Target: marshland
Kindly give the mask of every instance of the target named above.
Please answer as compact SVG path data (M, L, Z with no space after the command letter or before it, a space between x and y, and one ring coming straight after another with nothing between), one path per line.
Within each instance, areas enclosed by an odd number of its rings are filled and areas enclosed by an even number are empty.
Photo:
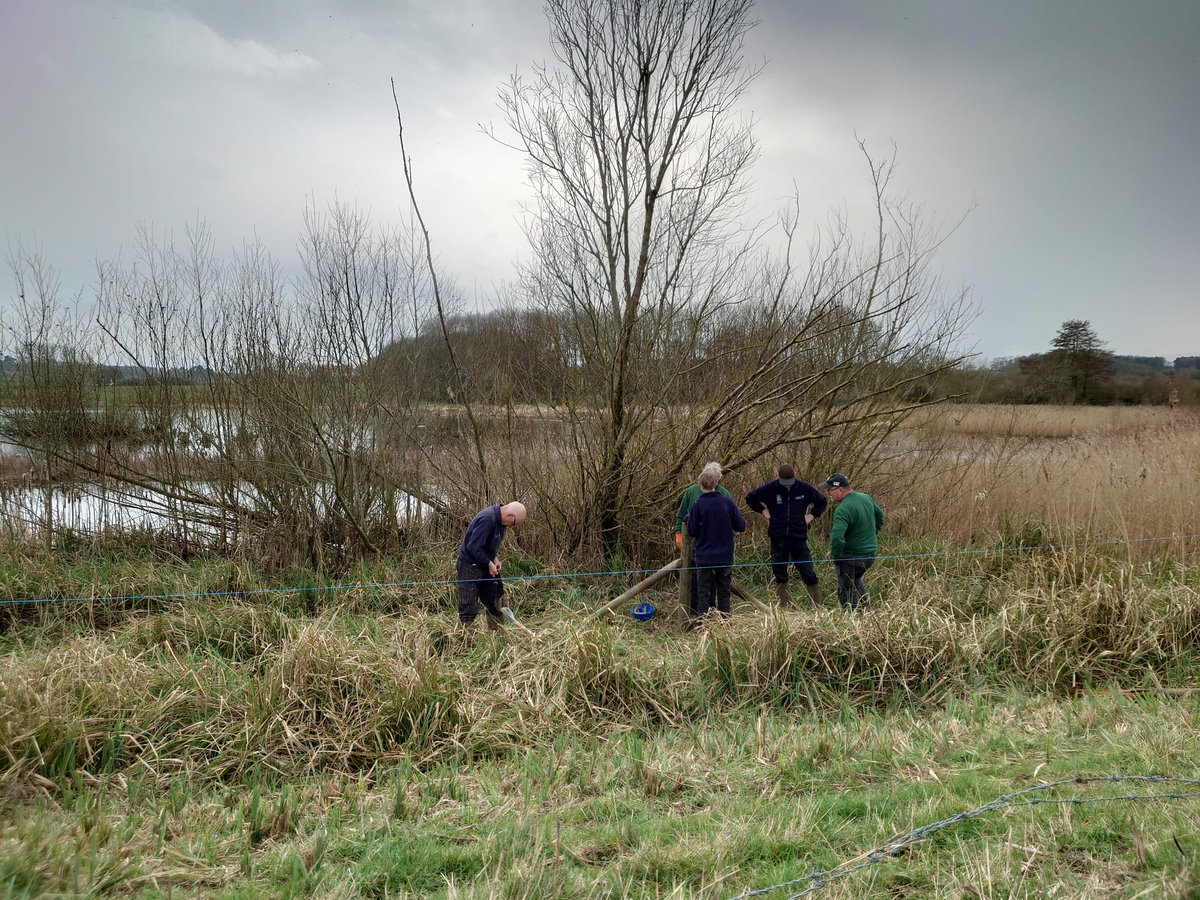
M534 636L512 630L467 640L456 631L450 585L456 539L426 522L421 538L332 573L235 552L182 551L174 533L64 534L53 548L10 534L4 555L4 600L77 597L75 602L6 605L0 690L5 801L1 869L6 894L581 896L729 896L852 859L906 829L965 810L1022 786L1077 775L1197 773L1195 672L1200 634L1200 570L1194 533L1200 420L1180 411L948 406L899 428L895 443L936 449L940 475L877 491L892 516L871 581L875 609L859 616L808 607L765 616L739 605L732 621L693 633L672 622L673 583L649 591L664 614L648 623L594 612L636 577L571 578L573 566L529 552L522 529L511 533L509 602ZM1185 895L1195 884L1195 800L1064 809L1034 806L974 821L826 889L826 895ZM769 594L764 535L756 528L739 547L738 579L765 601ZM725 481L735 495L754 481L732 472Z
M293 254L281 261L256 237L229 254L202 218L177 233L147 225L76 294L36 243L9 242L10 289L0 310L0 896L590 898L1196 896L1200 889L1200 509L1200 367L1159 363L1139 382L1113 382L1114 358L1086 321L1068 319L1046 352L1013 360L975 391L971 332L981 299L950 285L938 255L969 221L921 207L898 174L901 152L857 136L835 154L858 165L862 191L831 213L814 209L799 185L769 214L752 204L760 145L749 92L760 73L746 42L757 20L752 0L545 0L552 62L515 75L497 96L503 124L484 131L523 161L525 253L493 296L471 298L443 264L420 158L405 127L410 84L391 81L398 197L399 217L309 193ZM658 610L647 622L605 604L676 556L672 524L681 493L711 459L737 500L789 462L812 484L842 470L888 511L866 611L775 601L764 522L756 516L737 544L735 580L761 603L685 629L673 579L642 593ZM481 507L514 499L530 514L501 544L507 601L522 627L467 631L457 623L453 564L467 523ZM819 577L832 596L828 514L810 535ZM334 113L311 100L339 79L321 69L319 89L271 92L306 98L296 123ZM292 49L280 78L321 67ZM230 53L252 52L254 72L270 49L239 37ZM1015 267L1024 256L991 247L979 254ZM1080 269L1057 257L1033 281ZM1013 221L1059 221L1023 208ZM1173 323L1140 311L1161 336Z

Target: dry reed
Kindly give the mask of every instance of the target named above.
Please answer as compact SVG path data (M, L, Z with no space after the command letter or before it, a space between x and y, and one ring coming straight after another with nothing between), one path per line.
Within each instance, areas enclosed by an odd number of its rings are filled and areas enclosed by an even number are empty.
M743 614L697 635L575 619L557 608L529 618L534 636L511 632L464 641L444 614L419 612L382 620L360 611L332 610L316 617L241 602L136 617L107 633L13 649L0 664L0 768L6 781L120 770L135 763L163 778L181 770L234 781L256 770L293 774L370 769L408 759L431 764L438 760L508 755L565 735L592 736L628 731L647 733L746 707L835 708L842 704L930 703L993 683L1066 691L1112 678L1124 683L1188 683L1200 650L1200 597L1193 567L1155 569L1086 551L1033 549L1015 558L920 560L873 570L875 609L861 617L823 608L776 615Z

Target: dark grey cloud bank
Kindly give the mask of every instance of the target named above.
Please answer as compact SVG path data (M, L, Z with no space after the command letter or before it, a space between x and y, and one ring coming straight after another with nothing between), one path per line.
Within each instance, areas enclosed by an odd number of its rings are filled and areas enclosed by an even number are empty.
M1200 302L1197 297L1200 183L1193 170L1200 127L1199 3L1086 0L762 2L746 55L767 65L746 100L763 146L752 198L764 214L796 188L813 223L834 206L861 218L868 196L865 166L854 143L856 133L881 153L899 147L898 186L937 219L952 222L976 205L939 256L946 283L971 286L981 311L971 338L987 357L1041 350L1062 319L1087 318L1121 352L1174 356L1200 352ZM388 78L396 77L421 193L444 261L467 292L485 296L510 276L523 244L517 221L525 192L520 158L479 133L478 123L497 120L496 89L513 70L547 58L546 29L537 0L468 0L464 2L177 2L9 0L0 5L0 227L11 237L38 238L71 289L86 288L92 259L129 251L139 221L179 233L199 215L211 222L220 245L233 248L252 233L289 261L305 203L339 198L367 206L379 220L397 217L404 201Z

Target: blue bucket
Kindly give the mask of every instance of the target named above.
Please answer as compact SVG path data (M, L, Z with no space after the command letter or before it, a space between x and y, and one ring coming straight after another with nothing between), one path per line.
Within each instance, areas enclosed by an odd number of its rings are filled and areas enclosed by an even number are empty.
M645 621L651 619L655 615L656 609L654 605L647 602L636 604L631 610L631 615L636 619L640 621Z

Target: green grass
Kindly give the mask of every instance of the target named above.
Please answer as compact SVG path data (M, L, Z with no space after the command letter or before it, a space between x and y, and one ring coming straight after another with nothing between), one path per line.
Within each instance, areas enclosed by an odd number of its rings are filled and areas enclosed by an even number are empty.
M117 891L142 895L320 896L713 896L797 878L858 856L911 826L947 817L1034 782L1082 773L1199 771L1200 757L1194 738L1198 703L1148 696L1132 701L1103 696L1056 700L1013 693L950 703L936 710L822 715L743 712L644 737L630 734L569 738L499 759L460 757L424 769L403 765L282 780L262 774L255 783L223 784L189 772L163 779L132 770L95 779L66 779L52 786L25 782L20 811L0 827L0 891L9 896ZM827 888L825 896L1015 896L1186 895L1200 887L1197 800L1019 808L962 823L905 852ZM1079 797L1145 793L1144 786L1079 787Z
M1031 551L999 569L982 557L883 561L870 575L877 608L865 616L809 608L767 619L744 610L727 626L686 633L666 623L584 617L624 583L515 582L510 601L535 634L457 635L447 588L266 594L188 602L144 601L6 610L0 664L0 896L123 894L144 897L726 897L853 860L912 827L951 816L1033 783L1076 775L1200 773L1195 663L1200 646L1198 568L1187 561ZM1200 800L1017 807L962 822L820 891L826 897L1200 896ZM31 553L0 559L8 597L27 591L151 593L264 588L273 578L230 560L171 561L150 553L49 559ZM356 575L378 581L436 577L445 560L378 560ZM1080 797L1145 793L1150 787L1134 784L1078 787ZM653 597L663 610L673 604L670 584ZM319 586L299 571L283 582ZM744 582L767 595L752 572Z

